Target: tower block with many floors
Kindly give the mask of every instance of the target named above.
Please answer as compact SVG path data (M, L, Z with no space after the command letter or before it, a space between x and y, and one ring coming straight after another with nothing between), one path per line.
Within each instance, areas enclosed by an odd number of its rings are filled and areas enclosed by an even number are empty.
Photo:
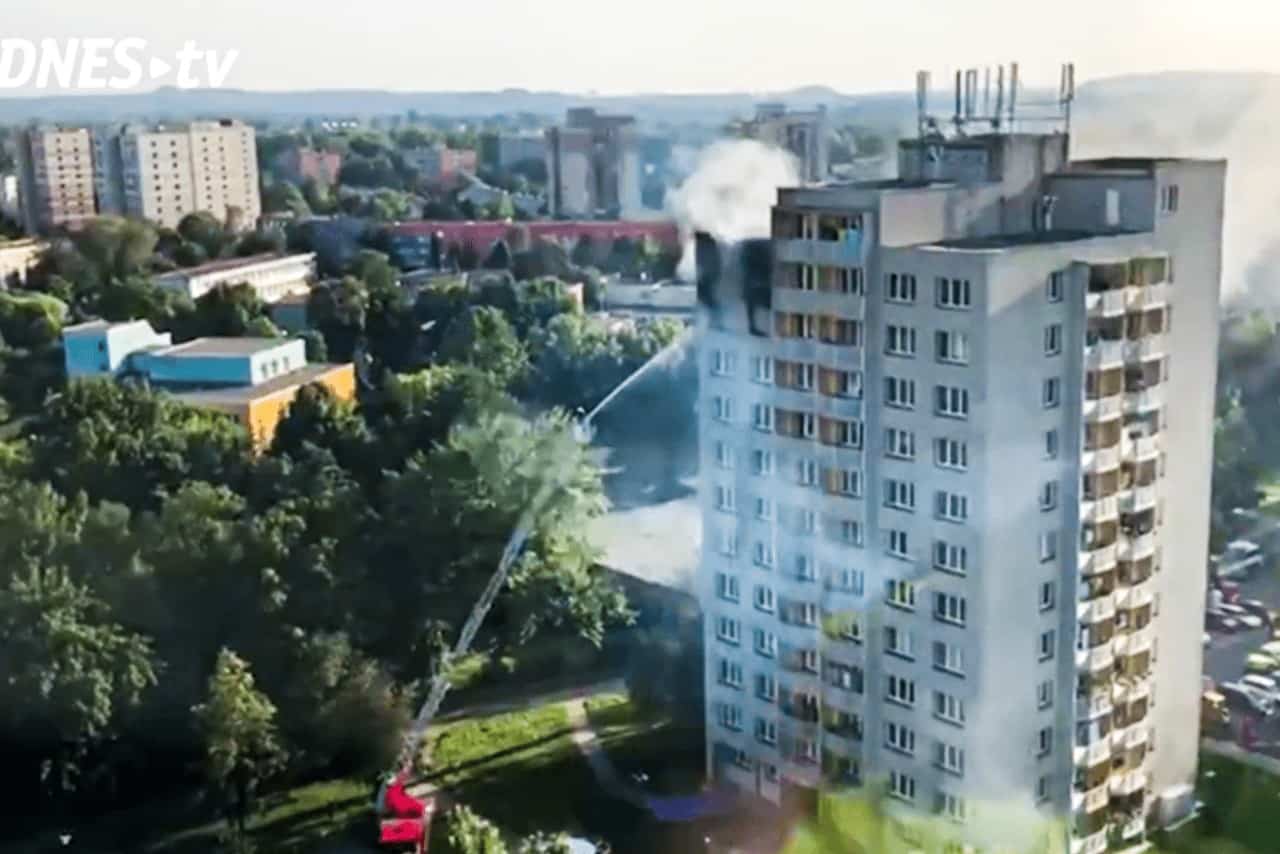
M993 115L978 117L976 85L967 74L958 85L954 130L926 116L923 84L921 134L899 145L899 179L779 190L770 240L724 248L705 238L699 242L703 546L700 594L706 615L707 762L714 779L783 806L809 807L818 793L880 781L905 809L952 818L962 841L983 803L1024 804L1067 825L1072 852L1102 852L1112 836L1132 840L1188 810L1196 768L1225 162L1163 159L1069 160L1067 125L1028 133L1001 96ZM1064 70L1063 113L1070 109L1070 73Z

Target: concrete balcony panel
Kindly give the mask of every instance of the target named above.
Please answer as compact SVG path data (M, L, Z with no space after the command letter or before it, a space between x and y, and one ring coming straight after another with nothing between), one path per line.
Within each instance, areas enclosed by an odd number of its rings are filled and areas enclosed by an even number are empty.
M808 291L789 287L774 287L772 294L772 308L776 311L811 314L822 314L852 319L863 319L865 312L865 298L857 294L834 293L817 290Z
M1116 607L1121 609L1128 610L1142 607L1154 601L1155 587L1155 578L1149 578L1138 584L1117 588L1115 595Z
M1144 767L1124 774L1113 775L1109 781L1109 787L1112 795L1122 796L1128 796L1144 789L1147 784L1147 775Z
M1084 602L1077 603L1077 610L1078 618L1082 623L1090 624L1113 618L1116 610L1114 594L1109 594Z
M1084 353L1084 362L1086 370L1097 370L1122 367L1125 360L1125 353L1124 342L1119 340L1099 340L1092 344L1086 345Z
M1158 494L1156 486L1152 484L1147 486L1141 486L1122 491L1118 494L1120 511L1126 513L1138 512L1154 508L1157 502Z
M1167 340L1163 334L1151 334L1135 340L1128 340L1124 342L1124 360L1131 363L1137 363L1163 357L1167 351Z
M827 683L824 687L822 694L822 704L827 708L848 713L861 715L865 714L866 706L863 694L841 688Z
M1113 317L1123 315L1127 309L1126 292L1119 290L1114 290L1098 293L1090 293L1086 295L1086 305L1089 317L1097 318L1104 317Z
M1082 453L1081 462L1081 469L1086 473L1099 473L1109 471L1118 467L1120 462L1120 447L1116 446L1095 450L1087 450Z
M1119 394L1098 398L1087 398L1083 400L1082 410L1083 416L1087 421L1102 422L1119 418L1123 413L1124 396Z
M1164 403L1164 392L1162 386L1157 386L1139 391L1127 392L1124 395L1123 413L1128 414L1137 414L1149 412L1159 409Z
M1111 698L1108 693L1096 693L1086 697L1076 697L1076 719L1081 720L1086 720L1106 714L1112 711L1113 705Z
M1073 751L1073 759L1077 767L1084 768L1090 768L1109 761L1112 755L1112 742L1107 738L1102 738L1087 746L1074 746Z
M1108 571L1116 567L1118 549L1115 543L1110 545L1087 550L1082 549L1078 555L1078 565L1081 575L1087 576Z
M1138 630L1120 633L1116 635L1112 642L1113 650L1116 655L1132 656L1145 652L1151 648L1155 635L1155 626L1153 622Z
M1161 444L1159 435L1151 436L1123 439L1121 445L1121 454L1124 460L1131 462L1146 461L1159 456Z
M816 362L818 341L811 338L793 338L773 337L771 341L771 352L775 359L806 362Z
M1104 854L1108 848L1108 832L1106 828L1090 836L1074 838L1071 841L1071 854Z
M859 758L861 754L862 743L851 733L847 731L835 731L824 726L821 737L821 745L844 757Z
M1118 293L1123 293L1124 299L1124 306L1122 310L1142 311L1159 307L1168 303L1170 286L1166 283L1159 283L1145 286L1131 286Z
M814 359L820 364L830 367L845 369L863 369L865 365L865 352L862 347L857 346L833 344L817 341L814 353Z
M794 238L774 241L776 260L785 263L799 263L840 267L858 267L863 265L863 252L862 241L823 241Z
M1093 673L1104 670L1112 666L1114 662L1114 652L1111 644L1103 644L1092 649L1076 651L1076 662L1077 670Z
M1115 495L1093 500L1082 499L1080 506L1080 518L1082 522L1088 521L1099 522L1110 519L1117 519L1119 512L1119 505Z
M863 400L859 398L830 396L820 393L814 393L813 410L818 414L847 419L858 419L864 416Z
M820 633L817 626L805 626L778 620L774 628L780 643L791 647L816 649L820 641ZM811 591L816 595L818 590L815 585ZM775 584L775 588L782 586ZM778 594L783 595L780 589ZM782 577L777 578L781 581Z
M1153 555L1156 547L1156 538L1154 533L1149 532L1144 534L1130 535L1121 534L1116 544L1117 548L1116 554L1118 559L1130 562L1140 560Z

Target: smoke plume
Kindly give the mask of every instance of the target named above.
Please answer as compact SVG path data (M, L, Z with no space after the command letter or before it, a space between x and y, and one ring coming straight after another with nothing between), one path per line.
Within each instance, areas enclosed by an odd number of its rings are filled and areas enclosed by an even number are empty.
M767 237L770 232L770 213L779 187L796 186L801 183L795 158L789 153L753 140L722 140L701 151L695 170L680 187L668 195L667 208L680 227L685 245L678 272L683 281L693 281L696 273L692 237L694 231L705 231L722 241L730 243L753 237Z

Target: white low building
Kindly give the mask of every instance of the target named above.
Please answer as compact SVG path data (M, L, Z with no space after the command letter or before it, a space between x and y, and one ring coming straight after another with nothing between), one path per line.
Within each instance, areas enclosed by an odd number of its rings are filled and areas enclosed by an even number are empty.
M274 303L289 295L308 293L316 273L315 255L311 253L286 255L266 254L241 258L217 260L192 268L175 271L158 276L153 280L157 286L183 293L194 301L220 285L249 284L265 303Z

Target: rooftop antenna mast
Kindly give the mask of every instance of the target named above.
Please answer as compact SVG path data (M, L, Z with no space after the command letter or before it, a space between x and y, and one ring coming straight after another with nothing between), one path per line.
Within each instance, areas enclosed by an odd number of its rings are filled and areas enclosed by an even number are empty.
M991 121L993 130L999 131L1001 125L1004 97L1004 66L1003 64L998 67L997 74L996 99Z
M991 116L991 70L990 66L984 67L983 82L983 89L982 112L983 116Z
M928 92L930 84L930 73L925 70L917 71L917 90L916 94L917 108L918 137L923 139L928 117Z
M961 133L963 125L963 116L962 95L963 85L962 76L964 72L958 69L955 73L955 111L953 121L957 134Z
M1074 69L1074 63L1067 63L1062 66L1061 70L1059 96L1059 104L1065 123L1065 131L1069 136L1071 123L1071 106L1074 99L1075 90Z
M1016 103L1018 87L1018 63L1012 62L1010 65L1010 83L1009 104L1008 108L1009 112L1009 132L1012 133L1016 131Z

